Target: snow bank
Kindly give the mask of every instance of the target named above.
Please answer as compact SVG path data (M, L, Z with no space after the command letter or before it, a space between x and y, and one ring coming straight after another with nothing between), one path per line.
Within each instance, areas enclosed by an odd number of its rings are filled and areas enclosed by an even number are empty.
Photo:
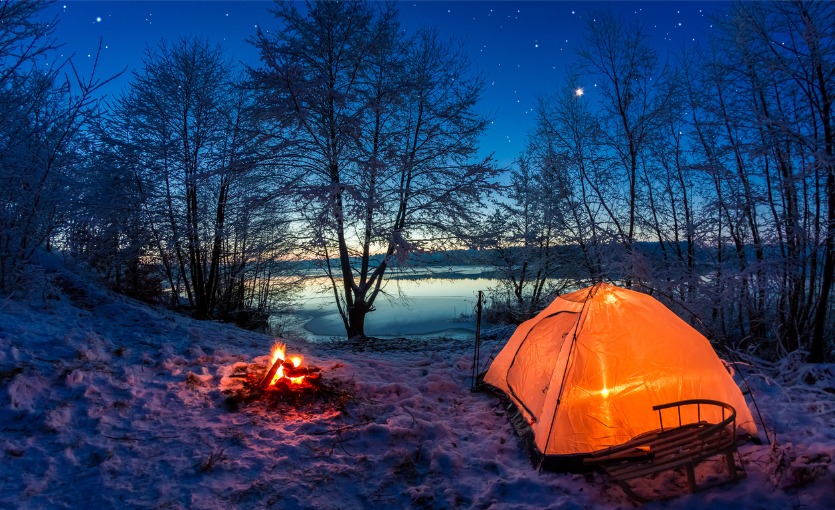
M0 506L6 508L103 507L230 508L417 508L538 509L545 508L634 507L619 489L594 476L541 473L531 467L498 401L487 393L470 393L470 344L462 341L393 341L384 348L358 352L343 343L313 344L288 338L288 352L302 352L308 362L322 368L322 378L352 395L342 406L314 407L278 412L255 404L230 411L225 402L235 369L254 363L265 364L273 338L210 322L197 322L92 289L86 282L72 281L73 293L56 293L47 305L0 301ZM779 366L762 364L749 378L775 443L741 448L748 476L740 482L654 504L650 507L693 508L734 506L747 508L828 507L835 480L831 456L835 450L835 366L807 366L792 357ZM647 481L647 487L684 488L686 482L674 472ZM709 464L702 469L721 473L722 466Z

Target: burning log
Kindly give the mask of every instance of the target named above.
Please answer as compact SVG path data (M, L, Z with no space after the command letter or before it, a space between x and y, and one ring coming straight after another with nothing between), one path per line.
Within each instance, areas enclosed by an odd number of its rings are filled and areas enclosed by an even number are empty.
M275 361L262 379L259 385L262 389L266 390L273 384L273 380L276 376L279 370L283 368L284 360L278 357Z

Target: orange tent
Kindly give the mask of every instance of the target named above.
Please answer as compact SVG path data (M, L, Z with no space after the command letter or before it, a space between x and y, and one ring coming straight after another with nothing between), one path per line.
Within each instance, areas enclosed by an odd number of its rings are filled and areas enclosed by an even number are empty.
M688 399L711 399L728 403L736 409L738 428L756 438L756 425L740 390L706 338L650 295L602 283L558 297L541 313L520 325L494 360L483 381L505 392L516 405L533 433L534 446L551 467L567 469L587 454L624 443L638 435L659 428L659 418L651 406ZM701 419L717 422L723 417L709 415L715 411L702 409Z

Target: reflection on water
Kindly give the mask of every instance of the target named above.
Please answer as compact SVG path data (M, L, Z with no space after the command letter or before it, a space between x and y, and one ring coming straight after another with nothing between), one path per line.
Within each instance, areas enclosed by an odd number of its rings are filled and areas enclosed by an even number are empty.
M376 310L367 315L365 333L370 336L381 337L440 335L455 337L469 337L475 332L475 308L479 289L485 291L495 285L495 280L470 276L465 278L449 278L423 277L415 279L390 279L384 289L387 295L379 295L374 304ZM310 278L300 297L298 311L304 330L304 334L312 339L345 335L345 328L333 301L333 291L322 288L327 281L322 277Z

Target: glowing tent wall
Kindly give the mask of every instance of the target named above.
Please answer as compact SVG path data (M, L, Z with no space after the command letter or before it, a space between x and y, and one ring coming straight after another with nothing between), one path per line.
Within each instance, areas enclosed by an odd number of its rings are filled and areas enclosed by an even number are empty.
M726 402L737 410L737 425L756 438L756 426L742 394L706 338L649 295L602 283L560 297L534 318L520 325L496 357L485 376L485 382L505 392L514 402L530 424L538 450L546 456L574 456L621 444L640 434L659 428L658 415L651 406L686 399L711 399ZM701 419L713 422L721 421L720 409L702 409ZM696 413L695 409L684 408L683 421L697 421L686 413Z

